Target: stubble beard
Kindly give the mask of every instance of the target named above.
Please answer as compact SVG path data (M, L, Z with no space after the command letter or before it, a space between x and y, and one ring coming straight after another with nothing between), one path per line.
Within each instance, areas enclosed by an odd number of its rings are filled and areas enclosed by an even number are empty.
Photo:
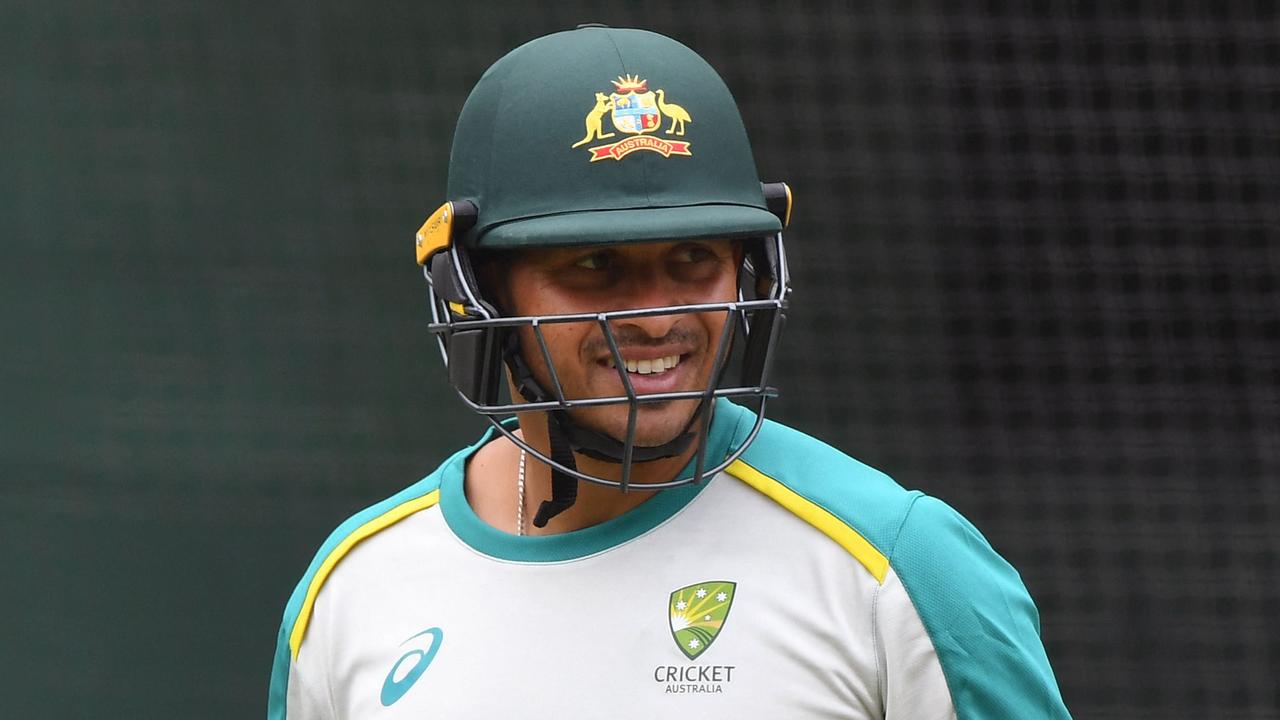
M639 403L637 414L634 444L639 447L657 447L673 441L688 431L701 401L694 399L683 400L669 400L652 403ZM623 443L627 440L629 426L629 403L570 411L570 416L578 425Z

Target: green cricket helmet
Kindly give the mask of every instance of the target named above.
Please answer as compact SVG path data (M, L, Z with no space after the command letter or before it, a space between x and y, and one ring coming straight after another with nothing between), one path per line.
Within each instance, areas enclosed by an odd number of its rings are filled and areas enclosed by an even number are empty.
M553 468L553 499L544 503L533 523L538 526L573 503L579 479L628 490L633 464L681 454L698 441L693 473L665 482L635 486L651 490L700 481L726 467L742 453L763 423L765 401L778 393L767 381L789 291L781 230L790 218L791 192L784 183L761 184L736 102L717 73L699 55L672 39L648 31L590 25L536 39L501 57L480 79L460 113L450 158L447 200L416 234L417 256L431 289L432 331L437 337L450 380L463 401L519 446ZM576 315L505 317L477 281L472 264L478 254L504 250L698 239L741 239L746 250L736 302L647 308ZM709 387L698 390L638 395L633 389L610 323L636 317L724 311L729 319L718 345ZM566 398L540 328L560 321L598 324L613 356L626 395L595 398ZM705 458L707 430L719 396L756 404L756 422L747 440L724 458ZM683 434L664 445L643 447L635 442L638 405L695 398L701 405ZM617 404L630 408L627 435L613 438L577 424L570 414L575 407ZM547 411L551 453L532 448L499 420L506 415L537 410ZM550 371L549 383L536 380L519 348L516 328L532 327ZM619 481L577 470L574 452L622 464ZM502 367L507 367L523 402L504 401Z

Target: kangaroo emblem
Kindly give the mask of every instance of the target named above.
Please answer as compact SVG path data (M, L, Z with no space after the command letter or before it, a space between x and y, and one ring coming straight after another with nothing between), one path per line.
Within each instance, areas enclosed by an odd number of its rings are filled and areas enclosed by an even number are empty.
M627 74L609 82L615 87L612 93L595 92L595 104L585 117L585 136L570 147L578 148L593 142L587 149L588 162L619 161L634 153L653 153L665 158L680 156L692 156L691 141L684 139L687 123L693 122L690 112L680 105L668 102L664 88L649 90L648 80L638 75ZM609 120L609 132L604 131L606 114ZM670 119L670 126L664 129L666 117ZM622 139L603 142L616 136ZM645 167L641 163L636 169L640 171Z
M613 109L613 101L603 93L597 92L595 106L588 114L585 121L586 134L583 139L570 147L575 148L597 139L602 139L613 137L615 132L603 133L603 125L602 121L605 114Z

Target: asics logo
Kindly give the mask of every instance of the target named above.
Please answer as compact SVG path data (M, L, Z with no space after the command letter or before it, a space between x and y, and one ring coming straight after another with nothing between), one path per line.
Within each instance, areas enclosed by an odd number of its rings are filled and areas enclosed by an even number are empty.
M431 637L430 644L425 650L420 648L411 650L400 657L392 667L385 679L381 690L380 699L383 706L389 706L400 700L424 673L434 658L442 642L444 632L439 628L434 627L409 637L399 645L403 646L418 638L429 635Z

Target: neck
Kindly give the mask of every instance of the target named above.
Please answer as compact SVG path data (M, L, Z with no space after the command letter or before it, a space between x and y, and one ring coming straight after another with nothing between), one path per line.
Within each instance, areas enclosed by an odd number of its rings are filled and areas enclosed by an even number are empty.
M577 501L573 506L552 518L544 528L533 527L532 520L542 502L551 498L551 468L531 454L526 458L525 499L526 535L544 535L568 532L599 524L621 515L651 498L655 491L644 489L645 485L670 481L687 465L699 444L696 439L686 451L677 456L633 465L630 480L631 489L625 493L616 488L585 481L579 483ZM516 488L520 449L508 439L500 437L482 447L468 465L466 477L466 494L473 509L482 520L503 531L515 533L516 509L519 503ZM521 413L519 437L544 454L551 455L545 413ZM581 472L617 482L621 480L621 465L575 454L576 465Z
M529 528L530 534L547 534L575 530L601 523L618 516L641 504L653 496L655 491L644 489L645 485L670 481L685 467L697 446L696 440L685 452L673 457L633 464L629 480L631 488L625 493L616 488L585 481L579 481L577 501L574 505L555 517L543 528ZM551 467L530 456L526 481L528 507L525 511L530 518L543 501L551 498ZM524 439L533 447L546 454L551 454L546 413L523 413L519 416ZM621 482L622 464L599 460L575 453L576 468L584 473L616 482Z

